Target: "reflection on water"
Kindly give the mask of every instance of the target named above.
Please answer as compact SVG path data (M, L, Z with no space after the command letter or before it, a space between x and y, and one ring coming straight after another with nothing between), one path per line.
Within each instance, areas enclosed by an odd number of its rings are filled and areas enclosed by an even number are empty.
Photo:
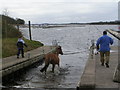
M75 88L77 84L79 81L84 69L89 53L89 48L91 45L91 40L92 40L96 41L102 34L102 32L106 29L112 28L113 29L117 29L117 26L99 26L101 25L91 26L87 25L83 27L68 27L54 28L40 29L42 28L32 29L32 38L35 40L40 41L46 45L51 45L53 40L57 40L58 44L62 46L63 51L64 55L60 55L60 71L59 71L57 66L56 66L54 75L51 71L51 64L47 71L47 75L45 77L45 74L40 72L40 70L44 65L44 64L39 66L35 68L33 68L26 72L26 74L22 76L21 80L15 81L18 84L11 85L18 88L24 87L22 88ZM22 28L23 35L27 38L29 38L28 33L28 29L24 28ZM112 38L114 38L115 42L114 44L116 45L117 44L117 40L114 37L109 34Z

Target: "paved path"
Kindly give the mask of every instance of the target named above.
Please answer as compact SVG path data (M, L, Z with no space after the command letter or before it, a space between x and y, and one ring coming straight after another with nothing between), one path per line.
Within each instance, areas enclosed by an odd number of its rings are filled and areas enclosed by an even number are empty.
M110 67L108 68L104 67L106 66L101 66L100 59L100 58L99 54L95 55L93 55L93 57L90 56L87 63L86 62L86 66L80 81L78 85L79 88L87 88L85 87L90 88L119 88L120 86L120 84L115 82L113 82L113 77L115 70L116 66L117 68L118 60L118 47L112 47L111 51L110 60Z
M108 68L104 67L106 66L101 66L100 60L100 56L98 55L95 56L95 65L96 63L95 68L95 77L96 75L95 80L95 85L96 83L95 87L98 88L118 88L118 83L113 82L113 77L115 70L116 66L117 68L118 60L118 51L117 47L113 47L111 51L110 62L110 67Z
M38 48L27 52L25 53L25 57L24 58L20 57L19 60L16 55L14 56L9 57L5 58L4 57L1 61L0 59L0 62L2 62L2 64L0 64L1 69L0 67L0 72L2 72L2 71L14 66L29 60L33 58L33 60L35 56L36 57L42 55L46 53L48 53L55 49L55 47L53 46L45 46ZM34 60L33 61L34 63ZM1 66L1 65L2 65L3 66Z

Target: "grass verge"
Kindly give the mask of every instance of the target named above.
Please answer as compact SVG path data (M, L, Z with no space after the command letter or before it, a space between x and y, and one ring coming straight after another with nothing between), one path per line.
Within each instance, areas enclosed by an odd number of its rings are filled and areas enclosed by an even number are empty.
M3 58L15 55L17 54L17 46L16 45L18 38L3 38L2 41L2 58ZM24 47L24 50L25 52L28 51L35 49L39 47L43 46L43 44L37 41L31 41L24 38L24 40L28 47Z

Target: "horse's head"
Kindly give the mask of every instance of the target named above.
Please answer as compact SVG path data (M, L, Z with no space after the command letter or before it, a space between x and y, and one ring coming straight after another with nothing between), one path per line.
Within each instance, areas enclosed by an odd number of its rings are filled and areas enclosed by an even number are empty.
M63 55L62 49L61 46L58 46L57 49L57 53Z

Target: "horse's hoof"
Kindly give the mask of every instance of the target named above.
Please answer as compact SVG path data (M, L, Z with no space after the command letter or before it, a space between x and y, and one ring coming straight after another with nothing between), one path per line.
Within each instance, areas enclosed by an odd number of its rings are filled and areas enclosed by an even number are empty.
M43 73L43 70L40 70L41 73Z

